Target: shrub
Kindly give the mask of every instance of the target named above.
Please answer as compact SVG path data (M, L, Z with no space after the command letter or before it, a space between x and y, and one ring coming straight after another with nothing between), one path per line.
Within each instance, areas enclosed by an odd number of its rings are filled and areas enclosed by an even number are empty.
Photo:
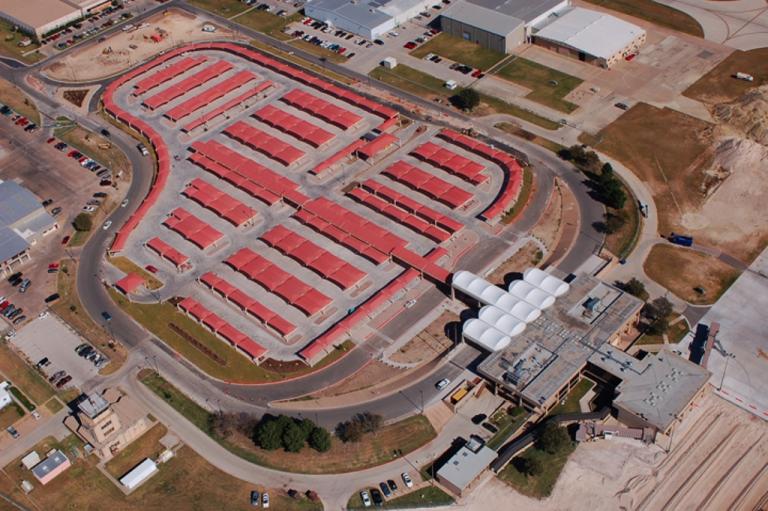
M535 446L539 449L547 452L551 454L556 454L564 449L570 442L570 438L565 428L561 427L554 422L550 421L544 425L537 438Z
M308 443L314 449L319 452L327 452L331 447L331 435L326 429L319 427L315 427L309 436Z
M93 228L91 216L85 213L79 213L75 218L73 222L73 226L75 230L83 232L89 231Z

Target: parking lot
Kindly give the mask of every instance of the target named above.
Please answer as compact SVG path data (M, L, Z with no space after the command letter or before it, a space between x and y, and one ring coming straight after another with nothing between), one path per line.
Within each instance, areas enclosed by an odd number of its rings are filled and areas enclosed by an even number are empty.
M47 314L30 322L16 333L10 340L18 348L34 363L38 363L47 357L49 363L42 365L40 369L49 381L56 376L52 383L59 388L77 387L82 388L83 383L96 376L99 369L94 362L78 355L74 350L79 346L84 343L83 339L55 315ZM61 382L67 376L72 377L61 386ZM102 367L107 363L102 361Z
M59 228L37 242L30 250L32 260L14 268L32 281L26 293L21 293L5 279L0 280L0 295L24 311L16 317L32 318L45 308L44 299L56 291L56 271L49 271L49 266L67 255L68 248L62 244L64 238L73 234L71 223L74 218L91 201L95 200L94 194L115 193L111 187L100 186L100 178L93 172L83 167L78 160L67 156L72 149L68 147L58 151L55 147L56 140L46 143L50 137L45 128L32 132L26 132L12 121L13 116L0 116L0 179L14 181L26 187L46 204L47 209L57 221Z

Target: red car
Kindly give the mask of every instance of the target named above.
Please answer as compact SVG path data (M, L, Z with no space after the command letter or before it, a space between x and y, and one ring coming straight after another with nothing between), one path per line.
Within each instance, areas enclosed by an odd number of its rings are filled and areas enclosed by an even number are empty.
M6 300L1 303L0 304L0 312L4 311L10 304L11 303L7 300Z
M406 43L405 42L404 48L407 49L411 50L416 48L417 44L415 42L411 41L410 41Z
M152 265L147 265L146 264L145 269L153 274L158 272L158 269Z
M69 241L70 240L70 236L68 235L64 237L61 242L62 245L66 245Z
M47 140L48 145L49 144L53 144L51 143L55 142L56 138L54 137L52 137Z

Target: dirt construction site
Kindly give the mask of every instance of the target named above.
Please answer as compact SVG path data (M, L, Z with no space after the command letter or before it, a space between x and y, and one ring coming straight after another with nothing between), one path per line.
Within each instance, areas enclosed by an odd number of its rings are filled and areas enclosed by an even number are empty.
M84 45L82 49L72 52L45 68L43 72L51 78L64 81L91 81L115 75L159 53L188 42L225 39L235 37L232 32L205 19L177 9L170 9L149 18L133 30L119 32L103 41ZM216 29L212 32L203 31L203 25L211 25Z
M597 510L742 510L765 509L768 497L768 424L712 394L707 392L673 433L669 453L665 451L669 443L667 438L659 439L659 445L647 446L633 440L617 438L580 444L565 466L551 497L539 501L510 492L503 482L494 478L488 481L468 508L475 509L489 509L503 497L511 509L542 510L586 509Z

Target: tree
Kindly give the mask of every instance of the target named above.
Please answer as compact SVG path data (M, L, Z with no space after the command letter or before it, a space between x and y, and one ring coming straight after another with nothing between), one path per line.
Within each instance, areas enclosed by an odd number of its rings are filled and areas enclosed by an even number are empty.
M296 421L291 421L283 430L281 439L284 449L289 452L299 452L304 446L307 439L307 435L305 435L304 431Z
M462 89L459 93L454 96L453 100L453 104L459 108L463 110L470 111L480 104L480 96L475 90L471 89Z
M356 415L352 420L359 422L361 428L364 433L371 433L376 431L380 428L383 421L383 417L378 414L373 414L367 411Z
M308 442L311 448L312 448L319 452L327 452L331 447L331 435L325 428L319 427L315 427L312 431L309 436Z
M536 442L536 447L551 454L555 454L562 451L570 442L570 438L566 430L553 421L549 421L544 426L540 432Z
M521 472L527 476L536 476L542 473L543 469L543 465L539 459L526 456L520 458L519 468Z
M607 212L605 214L605 230L607 234L611 234L616 232L620 229L625 225L626 221L623 215L619 215Z
M362 437L364 433L360 422L354 420L350 420L339 423L336 428L337 437L346 443L349 442L358 442Z
M298 424L302 431L304 435L305 439L309 437L312 432L316 427L315 423L311 419L305 418L298 422Z
M77 231L86 232L92 230L92 220L91 216L85 213L79 213L75 218L73 222L73 226Z
M266 450L273 450L277 449L283 445L283 426L279 421L269 418L271 419L262 420L257 427L255 433L255 441L260 447Z
M618 283L617 287L634 296L642 298L647 295L644 283L639 280L635 278L631 278L629 281L622 283Z

